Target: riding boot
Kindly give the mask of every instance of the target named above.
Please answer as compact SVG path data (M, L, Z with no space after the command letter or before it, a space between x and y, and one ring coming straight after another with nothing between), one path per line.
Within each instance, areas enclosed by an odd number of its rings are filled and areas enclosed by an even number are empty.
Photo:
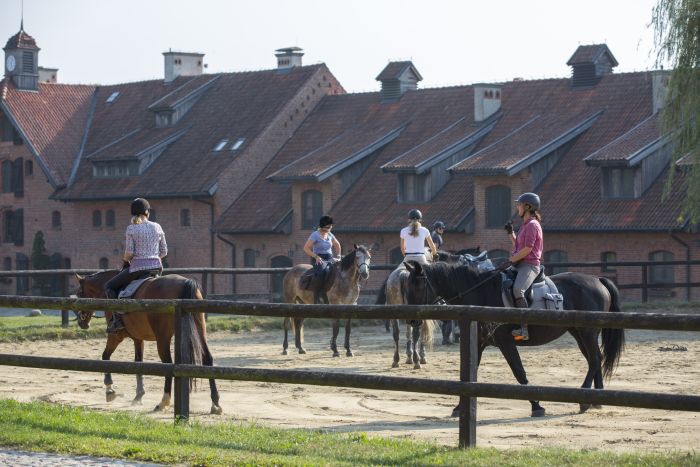
M527 324L523 322L521 325L520 329L515 329L511 332L516 341L528 341L529 337ZM529 308L526 298L520 297L515 299L515 308Z
M108 334L115 334L125 328L121 314L122 313L113 312L110 319L108 323L107 330L106 330Z

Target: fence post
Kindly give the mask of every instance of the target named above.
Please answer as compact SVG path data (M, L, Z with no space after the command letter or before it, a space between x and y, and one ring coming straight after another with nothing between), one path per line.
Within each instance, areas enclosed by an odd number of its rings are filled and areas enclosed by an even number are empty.
M65 328L69 327L69 310L61 310L61 327Z
M182 364L184 355L186 355L190 346L189 337L189 327L190 321L182 311L180 305L177 305L175 315L175 341L174 345L175 355L175 365ZM174 409L175 423L189 420L189 395L190 377L174 377Z
M460 320L460 382L477 382L478 353L478 334L477 330L478 322L470 320ZM473 397L460 396L459 403L460 410L459 417L459 448L472 447L476 446L476 421L477 399Z

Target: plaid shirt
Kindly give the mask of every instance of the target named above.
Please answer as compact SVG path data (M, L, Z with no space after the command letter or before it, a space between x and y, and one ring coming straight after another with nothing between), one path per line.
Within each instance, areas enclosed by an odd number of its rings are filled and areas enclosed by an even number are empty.
M167 245L164 233L160 225L156 223L147 220L139 224L132 224L127 227L126 234L126 254L133 254L129 271L133 272L145 270L162 268L162 263L160 258L167 255Z

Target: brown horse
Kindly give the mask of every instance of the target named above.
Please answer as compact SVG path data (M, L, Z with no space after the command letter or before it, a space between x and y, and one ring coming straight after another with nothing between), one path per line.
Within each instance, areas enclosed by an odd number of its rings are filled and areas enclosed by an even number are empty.
M128 337L133 340L135 349L135 361L143 361L143 341L156 341L159 357L163 363L172 363L170 344L175 331L175 316L167 313L124 313L123 320L125 327L117 333L107 335L107 343L102 355L102 360L108 360L121 342ZM166 275L144 283L131 298L138 299L204 299L195 280L177 275ZM185 317L190 320L190 348L187 357L190 362L212 366L213 360L206 341L206 327L203 313L185 313ZM80 286L77 296L83 298L104 298L104 284L119 272L115 270L108 270L83 277L75 274ZM163 411L170 403L171 397L172 377L166 377L162 401L155 407L154 411ZM222 414L219 404L219 396L214 379L209 379L212 403L211 414ZM106 386L106 398L108 402L113 401L117 394L112 387L113 381L110 373L105 373L104 382ZM83 329L87 329L93 315L93 311L80 311L78 315L78 324ZM142 397L145 393L142 375L137 375L137 392L133 404L140 404ZM111 318L111 312L104 312L107 319Z
M347 254L338 262L333 264L335 278L332 286L327 293L329 304L355 304L359 296L360 290L360 281L368 279L369 275L370 253L369 249L361 245L354 245L354 250ZM283 301L287 303L314 304L314 291L299 288L299 278L312 267L307 264L300 264L293 267L285 276L283 282ZM291 329L295 334L295 345L301 355L307 353L303 347L303 318L285 318L284 327L283 355L288 355L288 333ZM334 319L331 346L333 357L340 357L336 342L339 331L340 319ZM353 356L349 341L352 321L348 318L345 328L345 347L347 356Z

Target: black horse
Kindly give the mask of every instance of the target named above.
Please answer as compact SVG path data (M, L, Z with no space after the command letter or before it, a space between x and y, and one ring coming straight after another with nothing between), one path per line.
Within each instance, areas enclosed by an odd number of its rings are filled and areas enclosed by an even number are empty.
M596 389L603 389L603 380L611 376L623 351L625 342L624 329L602 329L602 346L597 345L601 329L529 325L529 340L516 342L510 332L518 325L480 322L478 328L478 359L479 363L485 348L490 345L498 347L506 360L518 382L522 384L529 384L516 346L539 346L550 342L569 332L574 338L588 363L588 370L581 388L590 388L593 382ZM502 279L499 271L479 272L467 266L442 263L436 263L425 266L411 261L406 267L410 270L406 299L408 304L422 304L433 303L439 296L452 304L504 307L501 292ZM564 309L572 310L620 312L619 293L615 285L606 278L585 274L568 272L551 276L559 291L564 297ZM545 411L537 401L530 401L533 417L544 416ZM580 404L581 414L590 408L590 404ZM452 416L457 416L460 410L457 406Z

